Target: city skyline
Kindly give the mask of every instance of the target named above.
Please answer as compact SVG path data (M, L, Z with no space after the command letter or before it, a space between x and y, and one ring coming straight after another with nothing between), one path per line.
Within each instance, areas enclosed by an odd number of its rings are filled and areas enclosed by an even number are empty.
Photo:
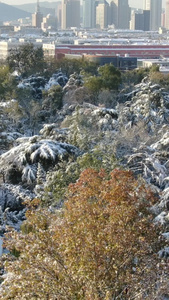
M30 3L36 3L36 0L2 0L4 1L0 1L0 2L10 5L20 5ZM129 0L129 3L130 7L143 8L143 4L144 0ZM165 7L166 0L162 0L163 4L163 7ZM55 2L60 0L50 0L47 2ZM106 0L110 3L111 0ZM44 1L45 0L41 1L39 1L43 3Z
M37 1L35 0L2 0L4 1L0 1L0 2L11 5L19 5L29 3L34 3ZM140 7L144 6L143 5L142 2L144 1L142 0L129 0L129 4L133 6ZM47 2L52 2L50 3L55 2L59 0L57 0L51 0ZM39 1L43 3L45 1ZM107 1L110 2L110 0Z
M4 1L0 1L0 2L11 5L18 5L30 3L34 3L37 1L35 0L2 0ZM129 0L129 5L133 7L143 8L143 1L145 0ZM47 1L52 3L53 2L60 1L58 0L51 0ZM163 7L165 7L165 4L166 0L162 0L163 2ZM44 1L45 0L41 1L39 1L43 3ZM112 0L106 0L109 2Z

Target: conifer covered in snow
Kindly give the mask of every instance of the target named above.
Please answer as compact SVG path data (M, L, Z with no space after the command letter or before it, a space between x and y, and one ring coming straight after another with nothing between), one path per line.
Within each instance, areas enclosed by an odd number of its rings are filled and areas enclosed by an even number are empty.
M61 160L66 160L70 156L75 156L79 155L79 150L74 146L66 143L62 143L51 140L41 140L40 137L30 137L27 141L20 139L21 143L5 153L1 155L0 160L1 168L1 172L4 172L5 176L5 181L8 182L16 183L20 184L26 182L28 185L35 184L36 180L38 167L38 162L42 165L46 171L54 166L57 162Z

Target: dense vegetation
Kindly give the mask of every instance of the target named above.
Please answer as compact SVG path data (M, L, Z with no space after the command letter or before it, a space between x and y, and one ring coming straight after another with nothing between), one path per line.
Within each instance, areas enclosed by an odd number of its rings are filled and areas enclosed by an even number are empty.
M146 280L153 276L151 284L155 283L156 278L152 270L157 258L151 254L158 249L158 232L152 223L152 218L149 213L148 209L153 203L155 199L152 193L143 182L135 180L131 172L115 170L108 175L103 169L99 172L92 169L86 169L80 176L77 182L69 186L64 208L55 214L44 209L37 208L38 202L34 200L26 214L27 220L22 224L21 233L11 232L8 236L6 245L15 256L7 265L7 270L12 276L4 282L3 299L9 299L9 286L11 299L118 299L119 295L123 299L131 297L139 290L139 280L146 287ZM151 259L151 265L145 265Z
M32 201L24 199L23 204L18 196L18 205L27 207L26 218L22 223L20 231L6 227L5 246L10 252L2 258L2 269L5 270L0 288L1 299L49 299L68 300L157 299L167 292L167 265L165 260L159 260L158 252L164 244L158 237L164 225L159 226L154 222L155 208L159 199L159 190L167 178L167 163L162 168L160 164L167 156L166 152L157 152L151 157L152 145L158 149L158 145L153 144L157 135L165 134L162 143L166 146L167 130L158 118L155 130L152 120L157 119L157 109L164 114L164 120L167 125L167 103L162 108L162 102L158 93L150 95L148 90L148 101L140 104L139 111L141 121L137 122L132 116L133 105L126 114L131 99L133 86L140 83L145 76L154 84L161 84L167 93L169 86L169 77L161 74L157 66L147 69L139 69L122 73L112 65L99 66L84 60L45 60L42 48L34 48L32 43L11 51L7 60L0 68L0 98L2 106L0 125L1 140L6 137L5 130L12 131L14 126L16 137L13 142L12 137L2 147L2 160L4 164L1 168L4 184L18 185L36 195ZM114 108L128 101L120 116ZM126 149L130 155L127 166L134 171L125 170L124 166L127 160L124 156ZM143 171L148 182L157 186L153 189L141 176ZM145 146L151 152L141 155ZM152 116L148 110L152 104L153 110ZM146 116L143 120L141 108ZM127 126L131 129L128 135Z

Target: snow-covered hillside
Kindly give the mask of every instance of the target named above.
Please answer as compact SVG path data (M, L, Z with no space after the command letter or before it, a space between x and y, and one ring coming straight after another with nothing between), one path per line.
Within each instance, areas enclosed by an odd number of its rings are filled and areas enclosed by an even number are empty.
M120 165L133 171L135 175L142 176L151 187L156 194L158 201L153 208L155 222L163 225L163 236L168 242L169 220L169 94L158 85L153 85L150 81L145 81L136 86L132 92L128 94L123 94L123 101L114 103L113 107L109 108L84 102L80 104L72 104L66 103L61 110L57 110L54 118L56 122L50 123L50 117L46 119L47 123L43 125L38 135L32 136L28 136L19 130L17 125L12 128L8 121L5 127L1 129L0 136L1 144L3 144L3 152L0 157L0 172L1 176L0 197L0 233L4 233L6 225L11 225L18 229L24 217L25 210L24 203L25 199L32 199L37 196L38 173L43 171L44 181L48 172L54 170L58 163L65 161L69 165L71 157L75 162L77 157L83 155L84 153L105 145L109 146L114 153L118 160ZM39 79L41 83L38 88L41 90L50 88L53 83L58 84L65 85L65 91L69 90L69 84L70 82L74 90L77 83L77 89L82 85L76 82L75 78L71 77L69 81L60 74L60 77L53 76L48 82L43 82ZM19 84L19 88L30 85L31 80L27 80ZM45 183L40 185L42 194ZM1 114L3 114L3 107L1 104ZM58 83L60 79L62 82Z

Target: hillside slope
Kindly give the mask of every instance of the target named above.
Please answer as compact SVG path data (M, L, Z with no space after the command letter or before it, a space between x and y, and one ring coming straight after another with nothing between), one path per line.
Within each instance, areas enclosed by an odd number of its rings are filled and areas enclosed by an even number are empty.
M17 20L19 18L23 18L30 17L31 15L30 13L23 10L17 8L13 6L2 3L0 3L0 20L4 22L5 21L10 21Z
M49 11L57 8L57 6L59 2L60 1L50 2L46 1L44 2L40 2L40 9L43 14L43 10L47 10L48 9ZM35 3L29 3L17 5L15 5L16 8L32 13L34 13L36 10L36 0Z

